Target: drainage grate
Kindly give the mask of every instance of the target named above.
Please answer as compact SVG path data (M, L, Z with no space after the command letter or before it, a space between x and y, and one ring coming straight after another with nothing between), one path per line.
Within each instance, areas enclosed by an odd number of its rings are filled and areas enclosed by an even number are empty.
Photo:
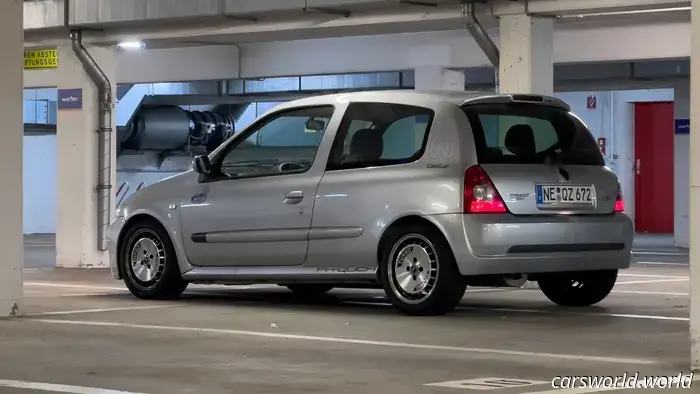
M511 388L525 387L551 383L551 382L527 380L502 378L494 377L496 378L483 378L455 381L451 381L435 383L425 384L427 386L432 386L448 388L455 388L477 390L497 390Z

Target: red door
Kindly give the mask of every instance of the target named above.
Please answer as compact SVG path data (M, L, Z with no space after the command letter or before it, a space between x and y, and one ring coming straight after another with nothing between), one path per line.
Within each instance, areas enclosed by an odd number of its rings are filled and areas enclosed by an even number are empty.
M634 113L635 195L635 205L634 212L636 232L664 234L673 233L674 228L674 111L672 102L652 102L648 103L635 103Z

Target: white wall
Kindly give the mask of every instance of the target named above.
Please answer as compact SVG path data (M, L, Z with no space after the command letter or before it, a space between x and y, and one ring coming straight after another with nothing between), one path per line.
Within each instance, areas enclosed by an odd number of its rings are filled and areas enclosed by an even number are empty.
M57 148L55 135L43 135L39 136L24 136L23 175L23 230L25 234L46 233L55 233L56 229L57 207Z
M595 138L605 137L607 141L606 163L618 176L622 185L627 213L634 219L635 215L634 186L634 110L633 103L640 102L674 101L674 89L650 89L643 90L596 91L586 92L564 92L554 94L569 103L573 111L587 124ZM687 197L688 193L688 148L687 135L675 135L675 141L676 151L674 157L674 176L676 180L674 189L675 203L674 207L676 232L687 226L682 223L682 216L687 215L688 209ZM589 95L597 96L597 109L587 109L587 99Z

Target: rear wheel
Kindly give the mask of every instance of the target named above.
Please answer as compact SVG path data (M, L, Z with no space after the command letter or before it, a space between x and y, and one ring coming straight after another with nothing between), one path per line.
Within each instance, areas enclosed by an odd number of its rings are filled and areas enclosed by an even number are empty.
M541 277L538 281L539 286L541 290L547 298L556 304L563 306L581 307L594 305L605 299L611 292L617 280L618 270L605 270L603 271L590 271L568 272L549 274Z
M132 294L139 298L146 299L178 299L189 283L182 279L174 248L167 233L158 223L148 220L134 224L125 234L120 253L120 264L123 270L124 282Z
M326 293L334 288L332 285L322 284L294 284L285 286L296 294L303 296L310 296L322 294Z
M449 245L440 232L430 226L410 225L402 228L392 229L385 247L381 254L381 280L388 298L397 309L408 315L441 315L451 310L461 301L466 289L466 284L458 270L455 259Z

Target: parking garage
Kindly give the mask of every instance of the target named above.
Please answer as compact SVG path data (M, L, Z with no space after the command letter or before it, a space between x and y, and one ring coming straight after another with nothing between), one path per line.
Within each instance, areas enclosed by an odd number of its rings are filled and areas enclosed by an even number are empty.
M582 0L461 2L457 1L408 2L327 0L266 4L238 0L218 1L145 2L124 7L108 2L45 0L0 4L2 63L0 106L7 129L3 145L3 261L0 266L0 319L0 392L138 393L237 392L372 392L381 390L432 393L495 391L505 393L571 393L601 391L588 387L552 387L556 378L591 376L675 376L692 372L698 366L696 294L692 294L691 254L694 171L693 105L690 75L698 55L690 4L661 0L608 0L591 5ZM588 308L553 307L532 282L520 288L469 287L457 309L445 316L416 318L397 314L382 291L369 289L337 289L318 297L302 297L276 285L191 285L178 301L137 301L122 283L111 278L103 234L116 209L135 192L169 176L191 169L192 155L210 152L270 109L289 100L329 93L384 89L549 94L564 100L591 130L607 166L618 176L636 233L630 269L621 271L615 289L604 302ZM656 193L664 204L649 204L645 197ZM647 161L656 167L646 175ZM607 387L625 393L635 389Z

